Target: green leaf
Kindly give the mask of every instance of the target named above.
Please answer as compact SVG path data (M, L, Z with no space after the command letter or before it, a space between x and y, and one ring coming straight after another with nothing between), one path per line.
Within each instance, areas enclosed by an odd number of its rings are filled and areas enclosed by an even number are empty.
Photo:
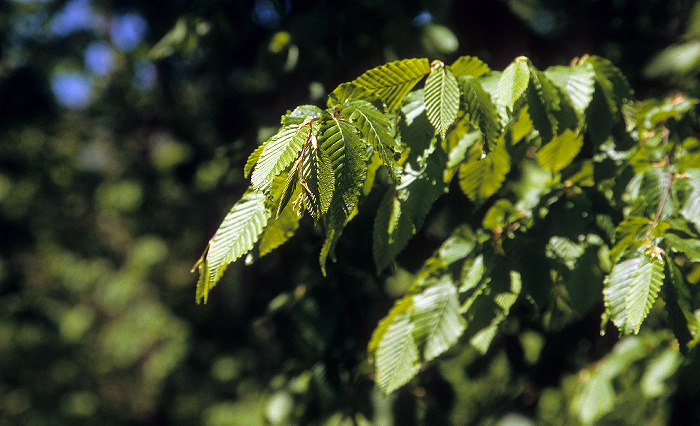
M578 117L568 98L545 74L531 66L530 68L531 84L526 92L527 98L528 110L535 129L539 131L540 135L545 142L549 141L555 136L562 133L564 129L573 129L577 127L578 123Z
M476 144L471 148L466 162L459 166L459 183L462 190L474 203L481 205L500 188L506 176L510 169L510 158L505 148L504 138L500 138L498 144L494 150L487 154L482 159L482 151L480 146Z
M330 159L323 149L320 148L315 140L315 136L312 136L312 142L305 150L302 161L302 171L300 179L302 200L304 200L304 205L315 220L319 220L322 215L327 212L331 202L335 186L335 180Z
M244 178L248 178L253 168L258 161L260 156L266 145L269 141L269 138L267 141L260 145L252 152L248 158L244 167Z
M420 370L419 353L412 335L413 325L409 319L409 315L405 313L396 316L385 332L376 352L376 382L379 388L387 395L409 382Z
M664 275L664 265L662 261L647 255L637 254L637 256L616 264L611 272L606 278L603 293L606 310L615 325L624 333L638 333L642 323L648 314L654 302L663 283Z
M450 67L455 76L465 76L478 77L490 71L489 66L476 57L468 56L462 56L455 61Z
M664 300L670 326L679 342L682 353L687 354L688 350L696 346L700 338L700 318L694 314L697 312L694 305L695 298L697 291L694 286L689 286L680 268L668 258L665 263L667 272L667 279L671 282L664 285Z
M700 230L700 169L689 169L685 171L690 185L693 189L683 204L680 212L684 217L695 225L696 229Z
M398 183L397 168L396 161L393 156L394 151L401 149L392 134L391 125L386 115L383 114L371 104L365 101L357 100L350 100L340 107L340 111L345 118L355 124L359 130L361 137L369 144L373 146L386 166L393 180Z
M484 134L487 145L489 151L495 149L501 130L501 126L498 112L495 105L492 101L490 94L486 92L476 79L463 76L460 80L467 112L470 118L470 122Z
M422 351L424 361L430 361L443 353L455 344L465 329L465 323L459 311L459 303L455 286L451 283L451 279L447 275L447 280L442 280L441 283L430 287L421 293L413 296L413 309L411 313L411 319L414 324L413 335L419 346L424 345Z
M375 95L386 104L387 111L391 112L397 109L401 104L404 98L410 91L424 76L430 72L430 66L427 59L423 58L421 59L410 59L392 62L369 70L352 82L356 86L366 90Z
M255 191L248 191L231 209L210 241L205 258L200 269L200 279L197 286L197 301L203 299L206 304L208 294L221 277L228 264L239 258L250 250L258 239L270 216L270 212L266 207L266 197L263 193Z
M596 82L600 85L601 91L611 111L615 114L619 111L619 107L625 101L632 98L633 92L626 78L619 69L612 64L609 60L596 56L590 56L583 60L581 64L592 63L596 76Z
M422 157L427 157L422 165L417 166L407 162L401 180L401 185L397 187L390 187L381 202L375 218L373 241L373 251L378 273L385 269L403 249L408 241L422 226L425 218L436 199L444 193L445 185L442 178L442 174L446 160L444 152L435 145L425 150Z
M595 90L595 72L592 63L584 63L570 67L560 66L551 67L544 71L545 75L556 85L568 95L577 113L583 114L593 98L593 94Z
M374 95L366 89L358 86L350 82L340 84L330 95L327 102L327 106L332 107L339 106L349 99L354 99L372 101L376 99Z
M577 135L575 131L567 129L560 135L556 136L539 150L537 154L537 159L542 167L554 173L557 173L570 164L579 152L583 144L583 139L582 135Z
M367 156L362 142L357 134L357 130L353 125L342 120L325 120L321 125L319 134L321 147L327 153L332 165L336 186L328 211L326 222L326 238L322 247L319 260L322 272L325 276L326 261L329 256L333 259L334 249L345 225L355 210L362 188L367 176Z
M289 125L284 127L265 144L251 176L251 184L257 189L262 189L267 188L274 178L288 166L297 157L309 134L309 126Z
M288 204L277 216L270 219L264 229L259 240L259 256L263 256L267 254L284 243L294 235L299 225L300 216L295 212L292 205ZM298 195L299 191L298 185L295 193ZM290 194L290 198L295 195Z
M428 118L444 139L447 130L456 119L459 106L459 87L456 79L451 71L442 66L437 66L430 74L427 79L425 86L425 105Z
M643 244L643 240L649 229L651 221L645 217L635 216L628 216L619 224L615 231L615 244L610 253L610 258L616 262L620 259L625 252L635 252Z
M501 75L498 86L498 98L500 103L511 110L515 104L525 92L529 84L530 78L530 73L529 60L523 57L519 57L506 68Z
M664 238L672 249L678 252L685 254L688 258L690 260L694 262L700 262L700 239L694 238L685 238L673 230L668 230L662 234Z
M281 124L285 126L290 125L302 125L307 119L312 118L320 117L323 112L320 108L314 105L302 105L297 107L291 112L288 111L281 119Z

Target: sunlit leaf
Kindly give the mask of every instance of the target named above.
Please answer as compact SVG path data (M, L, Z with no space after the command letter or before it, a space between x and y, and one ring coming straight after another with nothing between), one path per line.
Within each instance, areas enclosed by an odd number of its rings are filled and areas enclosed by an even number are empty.
M451 71L443 66L437 66L430 74L427 79L425 86L425 105L428 118L444 139L447 130L454 121L457 116L457 112L459 107L459 87L457 81Z
M519 57L506 68L501 75L498 86L498 99L501 104L512 110L514 105L522 96L529 85L530 75L529 61L523 57Z
M464 320L460 314L456 288L450 281L448 276L448 280L428 288L421 293L413 296L413 309L411 313L411 319L415 325L413 332L414 337L419 346L423 345L423 360L429 361L440 355L454 345L462 334L465 328Z
M284 127L266 143L253 170L251 178L251 182L254 187L258 189L262 189L268 186L274 178L296 159L309 134L309 126L289 125Z
M570 164L579 152L583 144L583 139L582 135L577 135L574 131L567 129L560 135L556 136L539 150L537 154L537 159L542 167L554 173L557 173Z
M236 203L225 217L219 228L210 241L207 253L205 257L204 270L200 269L200 282L197 289L197 300L202 299L206 302L209 291L218 281L229 264L239 258L250 250L258 239L270 216L270 212L266 207L266 197L263 193L255 191L249 191Z
M468 78L459 78L464 96L464 102L466 107L466 111L469 115L471 123L483 133L487 142L486 146L489 151L495 149L501 129L500 121L496 107L491 98L490 94L484 90L476 79Z
M421 59L409 59L391 62L367 71L351 83L356 86L365 89L384 101L388 111L395 111L400 105L404 98L410 91L424 76L430 72L430 66L427 59L423 58Z
M606 309L615 325L624 333L637 333L653 304L663 283L664 273L664 266L662 261L648 255L637 254L637 256L616 264L611 272L606 278L603 292Z
M577 113L583 114L593 98L593 94L595 90L595 72L592 63L584 63L570 67L558 66L553 66L544 71L545 75L555 84L569 96Z
M465 76L478 77L490 71L489 66L476 57L468 56L461 56L449 67L455 76Z
M462 190L472 201L478 204L482 204L500 188L510 168L510 158L505 148L505 143L503 138L501 138L496 148L482 158L482 151L480 146L474 145L470 150L466 162L459 166L459 183Z

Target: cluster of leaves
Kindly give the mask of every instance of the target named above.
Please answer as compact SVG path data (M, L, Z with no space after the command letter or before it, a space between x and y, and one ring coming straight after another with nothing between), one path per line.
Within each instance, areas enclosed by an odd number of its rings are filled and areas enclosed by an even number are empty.
M567 65L538 70L528 58L519 57L501 72L492 70L477 57L463 56L450 65L425 59L402 60L379 66L332 91L325 109L303 105L283 116L280 130L251 154L244 170L251 180L250 188L229 212L198 263L197 300L205 299L230 263L246 255L249 262L284 243L294 234L305 211L326 234L319 256L322 273L347 223L356 215L363 199L374 189L385 190L374 219L373 252L378 274L386 269L422 227L433 204L455 181L472 204L461 223L416 273L410 287L378 325L368 345L378 387L388 394L407 383L429 362L462 340L485 354L516 302L525 305L548 326L555 327L562 311L582 316L600 301L605 305L601 331L610 319L622 333L637 333L662 293L669 322L683 352L692 348L700 338L698 301L696 293L700 259L700 141L693 135L697 128L696 101L679 96L633 103L631 88L620 71L607 59L587 55ZM413 89L424 78L424 89Z

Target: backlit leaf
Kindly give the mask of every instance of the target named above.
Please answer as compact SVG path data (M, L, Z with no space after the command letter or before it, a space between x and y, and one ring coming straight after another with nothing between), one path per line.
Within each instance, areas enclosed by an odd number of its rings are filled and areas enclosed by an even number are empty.
M464 331L465 323L459 311L459 303L456 289L447 276L447 281L442 280L440 284L429 287L421 293L413 296L413 309L410 314L414 325L413 335L419 346L423 345L423 360L429 361L437 357L455 344Z
M459 78L464 96L464 102L472 124L479 129L485 135L486 145L489 151L493 150L496 146L501 129L500 121L496 107L491 98L490 94L486 92L476 79L470 78Z
M455 61L450 67L455 76L465 76L478 77L490 71L489 66L476 57L468 56L462 56Z
M447 130L454 121L456 117L459 106L459 87L457 81L451 71L442 66L437 66L430 74L427 79L425 86L425 105L428 118L444 139Z
M424 76L430 72L430 66L427 59L424 58L420 59L409 59L392 62L369 70L352 82L356 86L364 89L381 99L386 105L388 111L395 111L400 105L404 98L410 91Z
M501 75L498 86L498 99L501 104L512 110L514 105L522 96L529 85L530 77L530 70L527 58L519 57L506 68Z
M606 310L615 325L624 333L637 333L653 304L663 283L664 273L664 267L663 262L653 257L641 253L634 257L616 264L611 272L606 278L603 292Z
M545 75L555 84L568 95L571 100L574 107L579 114L583 114L593 98L593 94L595 90L595 72L592 63L584 63L570 67L560 66L553 66L544 71Z
M296 159L309 134L309 126L289 125L284 127L266 143L261 153L257 163L252 173L251 180L253 187L260 189L267 188L273 179Z
M556 136L539 150L537 154L537 159L542 167L554 173L557 173L570 164L579 152L583 144L583 139L582 135L577 135L574 131L567 129L560 135Z
M263 193L256 191L248 191L231 209L210 241L203 265L207 265L203 271L200 267L200 282L197 289L197 300L203 299L205 303L210 289L218 282L228 264L239 258L250 250L258 239L270 216L270 212L266 207L266 197Z
M506 176L510 169L510 158L505 148L504 138L500 138L499 142L494 150L482 157L482 151L480 146L476 144L470 149L466 162L460 165L459 172L459 183L462 190L475 204L482 204L500 188Z

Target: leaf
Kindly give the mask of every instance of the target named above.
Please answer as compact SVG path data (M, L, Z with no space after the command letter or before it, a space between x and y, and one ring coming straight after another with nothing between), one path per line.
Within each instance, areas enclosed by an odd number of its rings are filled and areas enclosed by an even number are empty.
M354 99L371 101L377 98L373 94L366 89L358 86L350 82L339 84L339 86L328 96L327 106L332 107L339 106L349 99Z
M327 257L334 258L333 254L335 246L345 225L355 210L363 186L367 176L367 158L362 141L357 134L357 129L351 124L342 120L335 119L322 122L319 133L321 148L327 153L334 173L336 186L328 211L326 223L326 238L322 247L319 260L324 277Z
M413 296L413 309L411 313L411 319L414 324L413 334L414 338L419 345L424 344L423 351L423 359L428 362L440 355L454 345L465 330L464 318L460 315L456 289L448 275L447 281L443 281L439 284L430 287L421 293Z
M320 108L314 105L299 105L291 112L288 111L283 117L282 115L281 124L285 126L288 125L302 125L307 119L312 118L316 118L321 116L323 112Z
M396 316L386 330L377 349L375 358L376 372L376 382L379 388L386 394L390 393L404 385L414 377L420 369L419 354L416 344L412 335L413 325L409 319L409 314L405 313Z
M667 230L663 235L669 246L676 251L685 254L691 262L700 262L700 239L694 238L684 238L678 233L673 230Z
M583 64L588 63L592 64L596 77L596 81L600 86L603 95L609 106L611 112L615 114L619 111L619 106L625 101L632 98L633 92L626 78L619 69L612 64L609 60L598 56L589 56L581 62Z
M373 146L388 169L393 181L398 182L397 169L396 161L393 156L393 152L400 149L400 147L392 135L391 124L386 116L383 114L371 104L365 101L355 100L350 100L340 107L340 111L345 118L355 124L359 130L362 138L369 144Z
M430 74L427 79L425 86L425 105L428 118L444 140L447 130L456 119L459 106L459 87L457 81L452 72L447 69L443 66L437 66Z
M422 226L425 218L436 199L444 193L445 187L442 177L442 173L446 160L444 152L436 146L431 146L423 154L425 164L416 166L407 161L401 180L401 186L389 188L381 202L375 218L373 241L373 252L378 274L385 269L403 249L408 241ZM414 167L420 167L417 171Z
M259 189L263 189L269 186L273 179L281 172L297 157L309 134L309 126L289 125L284 127L266 143L262 151L251 176L251 182L254 188Z
M544 71L545 75L556 85L568 95L577 113L583 114L593 98L593 94L595 90L595 72L592 63L583 63L571 67L561 66L557 66L551 67Z
M304 200L304 205L315 220L319 220L320 216L328 211L334 191L335 181L331 162L324 150L320 148L315 140L315 136L312 136L312 142L305 150L302 161L302 170L300 179L302 200Z
M392 62L369 70L352 82L356 86L365 89L384 101L388 112L396 110L401 104L404 98L410 91L424 76L430 72L430 66L427 59L423 58L421 59L410 59Z
M244 178L248 178L253 168L259 159L260 155L264 149L266 144L269 142L269 138L267 141L260 145L252 152L248 158L244 167Z
M472 201L478 205L482 204L500 188L506 176L510 169L510 158L505 148L504 138L500 138L498 144L494 150L487 154L482 159L482 150L477 143L471 148L466 162L460 165L459 172L459 183L462 190Z
M643 243L643 239L649 228L651 221L645 217L633 216L628 216L619 224L615 231L615 244L610 253L610 258L616 262L620 259L625 252L635 252Z
M689 349L695 347L700 339L700 323L699 319L695 314L696 311L693 304L695 293L688 284L681 270L674 262L667 259L665 263L667 273L666 277L670 282L665 283L664 290L664 296L665 308L668 314L668 318L669 324L680 345L682 353L687 354Z
M277 216L270 219L264 229L259 240L259 256L263 256L267 254L284 243L294 235L299 225L300 216L295 212L292 205L288 204ZM299 192L299 187L297 186L296 194ZM294 196L290 193L290 198Z
M490 94L484 90L477 80L470 78L460 78L460 80L467 112L470 118L470 122L484 134L487 143L488 151L495 149L501 131L501 127L497 109L491 98Z
M691 192L688 196L680 211L681 214L695 225L696 229L700 230L700 169L689 169L684 172L688 177L690 186L693 188Z
M455 61L450 67L455 76L465 76L478 77L490 71L489 66L476 57L468 56L462 56Z
M575 111L568 98L544 73L531 66L530 68L531 84L526 92L528 108L528 112L536 130L538 130L544 142L548 142L555 136L562 133L564 129L573 129L577 127L578 123L578 118Z
M523 57L519 57L505 69L501 75L498 86L498 99L501 104L512 110L514 105L522 96L529 85L530 75L529 60Z
M575 131L567 129L560 135L556 136L539 150L537 154L537 159L542 167L554 173L557 173L570 164L579 152L583 144L583 139L582 135L577 135Z
M250 250L258 239L270 216L270 212L266 207L266 196L261 192L249 190L231 209L210 241L207 252L203 262L204 268L200 267L200 279L197 286L197 302L203 299L206 304L208 294L221 277L228 264L239 258Z
M638 333L642 323L648 314L655 300L662 285L664 277L664 265L662 261L647 255L637 254L637 256L616 264L611 272L606 278L603 293L606 310L615 325L624 333Z

